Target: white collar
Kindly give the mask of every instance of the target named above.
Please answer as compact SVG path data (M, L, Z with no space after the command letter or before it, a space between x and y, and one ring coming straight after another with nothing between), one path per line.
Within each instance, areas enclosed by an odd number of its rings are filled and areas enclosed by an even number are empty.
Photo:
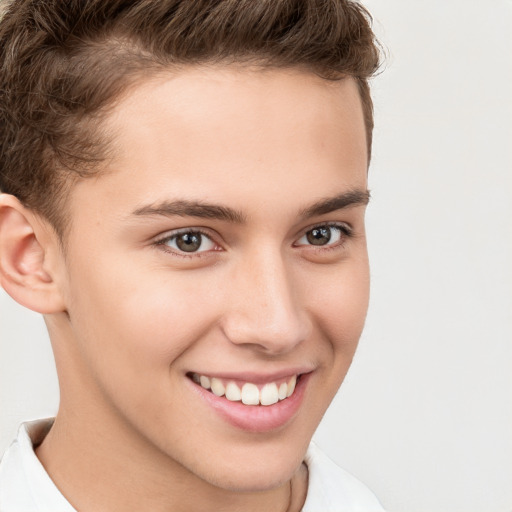
M0 511L5 512L18 512L22 510L28 512L77 512L61 494L47 473L34 452L34 447L41 443L53 424L53 418L50 419L42 420L23 423L19 428L17 437L5 454L0 465Z

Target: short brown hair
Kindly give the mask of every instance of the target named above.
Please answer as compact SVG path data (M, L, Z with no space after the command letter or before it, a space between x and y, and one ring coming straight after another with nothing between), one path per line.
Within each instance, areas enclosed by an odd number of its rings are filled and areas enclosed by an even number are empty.
M358 2L349 0L16 0L7 3L0 25L0 190L17 196L22 203L47 218L61 236L65 232L64 205L72 180L97 173L108 152L108 144L98 127L106 111L129 85L158 70L192 64L215 63L254 63L268 67L303 67L327 79L354 77L358 84L364 112L369 160L373 126L373 110L367 81L379 67L379 49L372 31L370 15Z

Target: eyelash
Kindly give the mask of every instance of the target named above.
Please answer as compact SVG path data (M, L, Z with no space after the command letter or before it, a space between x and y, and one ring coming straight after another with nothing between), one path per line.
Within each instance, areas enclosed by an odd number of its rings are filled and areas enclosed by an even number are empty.
M180 235L191 234L198 234L212 242L216 247L220 246L214 240L211 234L199 228L186 228L167 235L155 241L154 245L161 248L165 252L178 257L188 258L195 258L207 256L209 253L218 251L216 249L208 251L193 252L187 253L186 251L182 251L169 248L166 244L172 240L177 239Z
M296 247L310 247L314 250L322 251L333 250L343 246L347 240L353 236L353 232L352 228L348 225L344 223L327 223L323 224L319 224L307 229L304 233L299 239L299 240L304 237L309 233L315 230L324 228L337 229L340 233L340 240L333 243L329 242L328 244L315 246L314 244L306 245L293 245Z
M212 252L219 251L217 249L186 253L188 252L169 248L166 244L172 240L177 239L180 235L191 234L198 234L208 239L217 247L220 247L214 240L210 233L205 231L200 228L186 228L165 236L155 241L154 245L160 248L165 252L179 257L188 258L195 258L207 256ZM329 228L339 230L340 234L341 240L334 243L329 243L325 245L303 244L297 245L294 242L294 247L310 247L314 250L321 251L334 250L344 245L347 240L353 236L353 231L351 227L344 223L325 223L313 226L304 231L299 240L316 229Z

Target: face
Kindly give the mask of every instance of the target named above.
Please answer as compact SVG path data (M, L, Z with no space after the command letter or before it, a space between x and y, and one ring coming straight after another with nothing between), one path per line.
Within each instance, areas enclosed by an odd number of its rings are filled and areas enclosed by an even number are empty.
M367 199L365 130L357 87L351 79L331 83L299 70L259 70L212 67L193 68L140 84L121 100L103 126L113 135L114 156L105 173L76 184L69 201L72 224L60 283L68 310L67 324L55 327L57 362L61 367L62 411L78 403L92 411L102 424L142 450L158 452L162 460L179 464L193 476L223 488L249 490L270 488L290 478L300 464L313 433L349 368L363 325L368 303L368 266L363 213Z

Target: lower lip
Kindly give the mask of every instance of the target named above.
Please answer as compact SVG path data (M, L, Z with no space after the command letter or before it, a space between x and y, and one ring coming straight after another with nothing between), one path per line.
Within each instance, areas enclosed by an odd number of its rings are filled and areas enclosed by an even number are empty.
M266 406L245 405L241 402L230 401L223 397L219 397L189 379L190 383L194 389L207 403L217 413L225 420L232 425L240 429L251 432L266 432L274 430L284 426L291 421L298 411L303 400L305 389L308 381L311 374L304 374L298 379L296 387L293 394L289 397L272 405Z

